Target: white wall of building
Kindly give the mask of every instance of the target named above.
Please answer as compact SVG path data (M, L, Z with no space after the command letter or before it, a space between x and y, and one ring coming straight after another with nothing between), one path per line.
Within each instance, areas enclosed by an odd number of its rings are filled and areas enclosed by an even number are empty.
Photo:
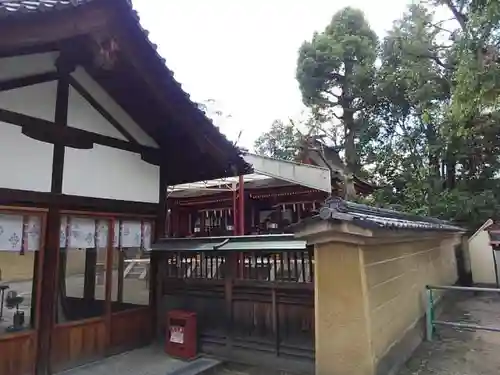
M130 135L139 143L145 146L158 148L156 142L143 131L121 107L87 74L83 68L78 67L72 75L91 95L91 96L101 104L115 120L119 122ZM81 120L86 118L89 119L101 115L89 105L82 107L78 94L72 89L70 93L68 125L81 129L91 131L121 139L125 139L120 133L115 130L113 126L103 119L99 122L85 121ZM127 86L122 89L127 90ZM131 95L136 95L132 91Z
M0 122L0 188L16 189L41 192L50 192L51 188L52 163L53 155L53 145L35 140L25 136L21 132L21 127L16 126Z
M63 178L63 193L82 196L153 203L158 203L159 193L159 167L147 163L141 160L140 155L100 145L94 145L93 150L79 150L66 148Z
M54 72L56 71L55 62L59 54L58 52L53 52L49 53L44 53L4 58L0 58L0 82L8 79L17 78L41 73Z
M78 150L66 147L63 180L63 193L80 196L157 203L159 190L159 167L144 162L138 154L95 144L92 150ZM53 150L53 145L35 140L23 135L19 126L0 122L0 187L23 190L49 192L51 183ZM0 108L47 120L54 121L57 83L49 82L7 91L0 92ZM159 147L114 101L81 67L74 72L74 77L140 144L152 147ZM68 124L73 127L123 140L127 140L85 100L74 89L70 88L68 116ZM54 64L57 54L52 53L0 59L0 81L55 70Z
M488 233L484 228L491 225L492 221L488 220L469 240L469 249L473 282L476 284L496 284L495 266L492 248L490 244L490 238Z
M14 125L0 122L0 188L4 188L43 192L50 192L52 171L53 145L38 141L25 136L21 132L21 127ZM17 112L46 120L53 121L56 96L56 86L55 82L50 82L8 91L0 92L0 108ZM40 73L55 71L54 63L58 53L47 53L26 56L5 58L0 59L0 81Z

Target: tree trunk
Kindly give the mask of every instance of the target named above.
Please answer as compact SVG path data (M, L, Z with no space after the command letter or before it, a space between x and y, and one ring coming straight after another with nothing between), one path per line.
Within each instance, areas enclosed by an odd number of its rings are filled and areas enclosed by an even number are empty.
M354 175L357 171L358 164L357 155L355 147L355 129L354 112L352 105L351 89L349 84L353 71L353 61L345 60L345 78L342 90L343 91L339 103L342 107L343 113L342 117L344 130L345 160L347 169L344 174L345 195L345 199L350 200L356 198L356 191L354 185Z

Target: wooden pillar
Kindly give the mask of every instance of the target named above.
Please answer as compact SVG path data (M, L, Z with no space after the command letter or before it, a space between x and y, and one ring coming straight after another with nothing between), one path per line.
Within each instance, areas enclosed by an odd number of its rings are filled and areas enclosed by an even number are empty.
M160 284L161 280L159 276L159 266L160 258L158 253L152 252L150 257L149 284L150 291L149 302L152 313L152 332L157 332L159 317L158 311L160 307L161 300L159 294L161 294L162 289ZM167 210L167 174L166 167L162 165L160 169L159 204L155 226L154 240L155 242L159 239L165 236L165 230L164 232Z
M109 350L112 340L111 320L112 308L111 295L112 297L112 282L113 260L113 254L114 250L113 246L114 232L114 219L108 221L108 227L109 225L108 233L106 250L105 271L105 315L106 335L106 339L105 350Z
M241 235L245 235L245 201L244 180L244 176L240 174L239 178L238 193L238 234Z
M97 243L95 249L86 249L85 263L84 280L84 285L83 298L86 300L93 300L95 296L96 276L97 252Z
M44 254L40 299L41 303L40 310L40 324L38 328L37 359L36 372L40 375L50 374L50 357L51 335L54 324L56 307L58 303L58 284L57 279L59 263L60 214L60 208L56 201L49 208L47 219L46 246ZM62 127L67 126L67 122L69 95L69 87L70 73L76 68L71 56L61 51L61 55L56 63L59 77L57 87L54 124ZM65 146L61 144L55 144L53 152L51 188L51 193L56 194L62 193Z
M118 249L118 259L117 272L118 276L117 285L117 301L121 303L123 302L124 282L124 270L125 268L124 263L125 257L124 252L120 249ZM113 250L114 255L116 252L115 253L114 249Z
M229 353L232 349L233 345L233 339L234 333L233 326L234 328L233 319L233 282L235 275L237 263L237 253L229 252L225 257L226 266L225 264L224 285L225 305L226 327L226 348Z
M233 203L232 207L233 211L233 232L234 236L239 234L238 227L238 211L237 196L237 192L236 185L234 182L232 185Z
M174 237L179 237L180 233L180 209L178 203L174 201L171 205L170 221L171 223L171 235Z

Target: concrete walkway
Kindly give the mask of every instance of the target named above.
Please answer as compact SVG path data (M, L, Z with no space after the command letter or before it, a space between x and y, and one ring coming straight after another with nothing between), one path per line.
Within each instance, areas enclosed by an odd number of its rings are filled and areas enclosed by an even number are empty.
M113 356L94 363L59 373L58 375L199 375L204 374L220 365L220 361L202 357L192 361L187 362L167 356L160 346L150 346Z

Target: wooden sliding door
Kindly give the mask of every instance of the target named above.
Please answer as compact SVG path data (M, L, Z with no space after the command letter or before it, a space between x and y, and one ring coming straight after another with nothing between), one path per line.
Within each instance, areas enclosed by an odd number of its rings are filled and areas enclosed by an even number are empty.
M153 223L151 218L141 218L91 213L64 212L61 218L57 287L57 304L55 314L55 323L51 340L50 368L53 373L101 358L107 355L149 343L151 339L151 314L149 294L149 256L146 251L150 246Z
M38 333L40 317L40 282L42 278L42 261L44 257L44 238L46 218L46 210L12 207L0 207L0 375L31 375L35 373Z

